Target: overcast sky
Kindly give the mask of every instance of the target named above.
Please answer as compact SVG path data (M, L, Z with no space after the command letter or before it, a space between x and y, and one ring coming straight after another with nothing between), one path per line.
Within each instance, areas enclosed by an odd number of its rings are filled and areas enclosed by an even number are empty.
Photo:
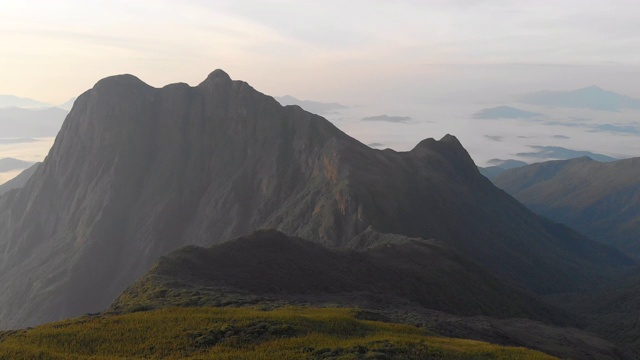
M247 81L259 90L274 95L290 94L302 98L327 101L365 101L390 94L394 97L423 97L425 101L459 94L518 89L572 88L594 84L640 97L640 90L636 86L640 72L640 5L635 1L515 1L497 0L475 1L372 1L168 1L164 0L60 1L0 0L0 94L11 94L54 103L61 103L91 87L100 77L131 72L155 87L174 82L200 83L213 69L222 68L234 78Z

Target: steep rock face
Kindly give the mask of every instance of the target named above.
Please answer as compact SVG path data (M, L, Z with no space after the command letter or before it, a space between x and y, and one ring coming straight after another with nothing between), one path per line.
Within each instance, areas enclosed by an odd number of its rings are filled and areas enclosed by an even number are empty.
M23 188L0 196L0 327L22 326L104 309L124 288L151 267L156 258L186 244L211 245L211 239L227 240L266 226L333 247L352 247L365 228L422 238L436 238L472 258L504 278L541 293L589 288L629 261L616 252L593 243L566 228L541 219L481 176L466 151L452 135L439 140L427 139L407 153L373 150L344 134L326 120L294 106L282 107L272 98L259 93L244 82L233 81L219 69L196 87L176 83L157 90L128 74L104 79L77 99L49 155Z
M615 246L636 258L640 258L640 158L635 158L605 163L594 161L586 157L572 160L545 162L507 171L495 178L496 185L504 189L537 213L563 223L598 241Z

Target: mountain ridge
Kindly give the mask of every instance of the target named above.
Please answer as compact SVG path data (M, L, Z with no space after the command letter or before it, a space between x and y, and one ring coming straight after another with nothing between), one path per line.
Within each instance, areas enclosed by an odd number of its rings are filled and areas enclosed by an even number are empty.
M636 226L640 221L640 170L640 157L609 162L599 162L586 157L575 159L546 162L509 170L502 173L495 178L496 185L503 188L536 212L559 222L563 222L589 236L604 243L612 244L638 258L640 254L640 232Z
M266 229L208 248L190 246L180 249L160 258L148 273L125 291L110 307L111 312L133 311L143 305L147 308L174 306L193 300L193 306L232 304L233 293L241 296L240 304L251 304L251 300L263 303L280 300L318 305L335 304L350 306L393 308L408 306L439 310L461 315L491 315L497 317L529 317L549 322L559 318L559 311L553 316L554 309L540 303L527 294L503 285L495 278L457 253L434 242L397 236L391 237L373 232L364 236L375 241L357 251L330 249L303 239L289 236L272 229ZM216 299L221 292L229 295L225 300ZM174 303L170 294L177 291ZM198 299L190 299L189 292Z

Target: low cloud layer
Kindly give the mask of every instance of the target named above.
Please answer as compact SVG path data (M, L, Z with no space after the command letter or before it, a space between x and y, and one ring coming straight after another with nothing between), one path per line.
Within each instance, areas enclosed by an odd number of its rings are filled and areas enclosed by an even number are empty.
M411 117L405 116L393 116L383 115L379 115L377 116L373 116L365 117L360 120L365 121L377 121L381 122L400 123L407 123L411 121Z
M474 118L479 119L526 119L537 118L543 116L543 114L527 111L512 107L508 106L500 106L496 107L483 109L473 115Z

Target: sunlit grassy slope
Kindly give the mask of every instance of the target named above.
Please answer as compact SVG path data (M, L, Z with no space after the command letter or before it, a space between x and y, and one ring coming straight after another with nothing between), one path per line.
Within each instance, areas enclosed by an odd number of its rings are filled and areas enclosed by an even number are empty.
M265 311L252 308L167 308L153 311L116 315L88 316L49 324L26 330L0 333L0 359L128 359L132 358L171 359L424 359L555 359L545 354L522 348L500 346L476 341L437 337L411 326L365 320L357 310L341 308L291 308Z

